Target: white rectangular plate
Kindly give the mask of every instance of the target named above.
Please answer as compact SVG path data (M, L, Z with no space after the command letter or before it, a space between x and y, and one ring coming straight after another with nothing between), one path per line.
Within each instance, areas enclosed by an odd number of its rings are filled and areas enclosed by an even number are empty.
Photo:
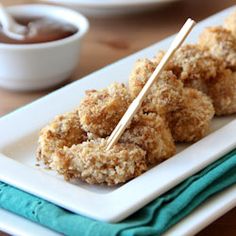
M213 122L211 133L206 137L198 142L190 146L184 145L178 147L178 154L133 180L121 186L114 188L95 186L91 186L81 182L73 183L66 182L59 176L51 171L46 170L35 167L35 152L37 144L37 138L39 130L52 119L55 115L69 111L76 107L87 89L97 89L105 87L114 81L123 82L127 82L127 78L136 59L144 57L153 57L158 50L167 48L173 38L172 36L163 41L145 49L133 55L90 75L24 107L0 119L0 180L1 180L47 200L74 212L99 220L111 222L117 222L125 218L185 179L208 165L236 146L236 115L220 118L215 118ZM229 14L232 9L228 9L211 17L197 25L188 40L190 42L195 42L200 32L207 26L222 24L225 17Z

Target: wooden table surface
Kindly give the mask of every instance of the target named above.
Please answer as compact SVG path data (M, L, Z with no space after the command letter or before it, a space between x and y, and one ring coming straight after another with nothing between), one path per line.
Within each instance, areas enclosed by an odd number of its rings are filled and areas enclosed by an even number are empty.
M223 9L235 4L236 0L197 0L186 0L174 3L161 9L158 9L152 12L129 16L118 17L109 19L90 19L90 31L84 39L81 54L81 59L74 77L67 82L78 79L115 61L150 45L178 31L178 30L188 16L198 21L205 18ZM49 93L54 90L21 93L0 89L0 116L4 115L13 110ZM208 235L236 235L236 209L234 209L198 234L199 236ZM33 2L29 0L24 1L20 0L2 0L0 1L7 5L19 3Z

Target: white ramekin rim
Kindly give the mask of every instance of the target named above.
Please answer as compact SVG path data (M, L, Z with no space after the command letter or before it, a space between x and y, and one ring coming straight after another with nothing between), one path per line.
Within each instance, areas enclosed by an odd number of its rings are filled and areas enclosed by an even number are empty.
M86 17L76 11L73 10L65 7L49 5L45 4L24 4L20 5L16 5L8 7L6 9L14 15L19 15L28 9L33 9L37 8L42 9L46 9L48 10L52 13L47 15L49 16L53 16L53 12L58 11L63 11L69 14L73 14L77 20L73 22L70 22L72 24L78 28L79 30L74 34L70 36L63 39L56 40L54 41L41 43L31 44L10 44L0 43L0 49L15 50L33 50L31 49L37 50L63 46L64 45L69 44L73 42L81 39L87 32L89 28L89 22ZM62 16L60 19L67 22L69 21L66 18ZM31 17L33 15L37 16L37 14L31 14L30 12ZM55 17L58 18L59 20L59 17Z

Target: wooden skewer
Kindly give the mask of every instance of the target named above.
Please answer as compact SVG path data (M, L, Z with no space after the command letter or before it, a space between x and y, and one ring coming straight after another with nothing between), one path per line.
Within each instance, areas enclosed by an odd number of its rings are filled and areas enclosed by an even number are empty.
M164 56L143 88L138 95L133 101L121 119L116 127L113 131L108 140L108 142L106 150L108 150L114 145L115 145L127 127L130 123L133 117L134 116L141 105L147 94L150 88L156 80L167 64L176 51L182 44L196 23L191 19L189 18L185 23L179 32L170 46L170 47Z

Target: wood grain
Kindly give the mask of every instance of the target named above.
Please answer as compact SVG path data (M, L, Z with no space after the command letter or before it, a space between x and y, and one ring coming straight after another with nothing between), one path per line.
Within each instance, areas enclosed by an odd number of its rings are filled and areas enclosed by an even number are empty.
M235 4L235 0L216 0L212 1L202 0L187 0L177 2L163 8L154 10L151 12L130 16L120 17L116 17L109 19L94 19L90 18L90 30L84 39L81 54L81 59L75 74L67 83L78 79L119 59L131 54L156 42L178 31L181 26L187 17L190 17L197 21L205 18L217 12ZM0 89L0 116L12 111L23 105L27 104L34 100L47 94L56 88L45 91L22 93L14 92ZM236 226L235 222L236 216L236 209L232 210L198 234L198 236L213 235L236 235ZM5 5L33 2L29 0L27 1L20 0L1 0ZM6 235L0 233L0 236Z

